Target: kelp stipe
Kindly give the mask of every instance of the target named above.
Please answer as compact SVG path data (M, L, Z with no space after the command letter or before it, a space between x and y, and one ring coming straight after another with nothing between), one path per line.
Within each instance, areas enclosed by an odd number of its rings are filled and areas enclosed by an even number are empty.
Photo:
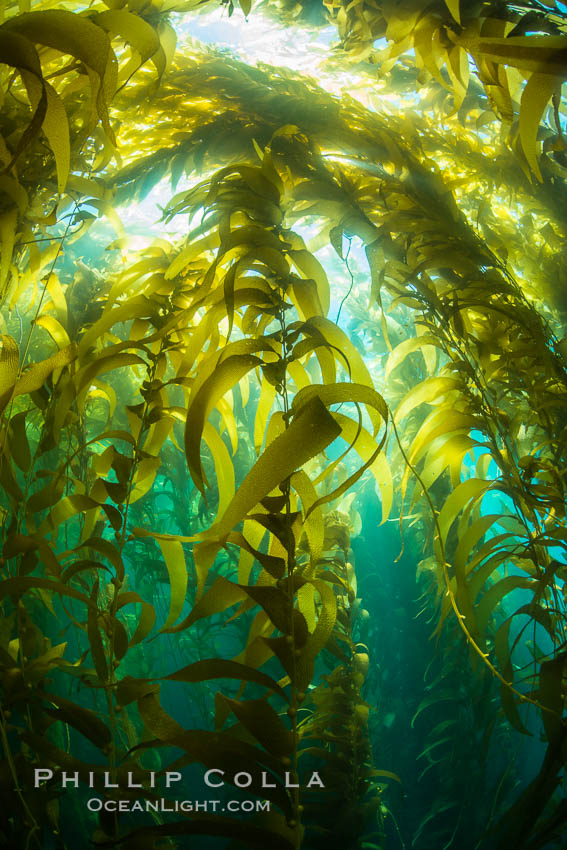
M349 544L349 517L335 510L325 515L325 531L321 567L332 570L343 582L337 586L337 618L325 652L331 653L331 671L322 676L322 681L310 691L304 706L306 713L300 727L302 748L299 753L303 760L308 756L311 763L317 766L325 785L325 789L309 791L306 797L306 820L312 829L307 831L305 846L309 848L328 847L331 841L345 848L373 847L381 848L385 839L379 780L401 780L394 774L374 768L368 725L368 714L372 707L362 698L361 690L369 668L369 649L363 644L354 642L353 635L356 605L356 576Z

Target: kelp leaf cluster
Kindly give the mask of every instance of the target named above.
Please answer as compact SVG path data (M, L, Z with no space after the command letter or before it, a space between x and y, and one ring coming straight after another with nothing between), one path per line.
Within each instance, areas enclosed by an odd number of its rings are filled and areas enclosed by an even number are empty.
M446 721L428 728L421 757L440 792L416 829L416 842L458 806L454 833L431 833L445 845L465 834L471 789L451 789L451 760L474 757L447 730L461 728L468 698L472 735L485 753L504 724L522 733L534 731L525 704L536 705L547 750L539 773L505 811L506 770L498 783L489 823L498 846L542 847L563 829L566 805L557 793L564 772L565 578L565 372L561 248L565 240L563 102L565 16L559 7L524 4L333 2L324 4L341 37L330 63L345 62L386 109L331 95L289 70L243 64L228 55L190 47L177 54L169 14L212 5L196 2L70 11L43 2L27 12L5 4L0 36L4 103L0 138L0 288L4 306L0 355L0 465L3 574L0 584L4 767L13 787L1 830L14 842L40 845L48 833L60 835L56 789L32 787L32 765L94 772L94 789L109 800L128 792L126 777L193 764L269 773L276 788L250 787L277 807L255 823L207 815L139 828L102 814L92 839L102 845L155 846L166 836L206 834L283 847L318 846L335 834L347 846L382 845L385 812L377 782L397 774L373 767L369 705L361 696L372 650L356 640L360 606L343 499L372 476L381 498L383 525L394 512L406 547L422 556L416 574L438 646L428 693L414 711L416 730L437 703L449 704ZM161 238L121 264L114 259L128 244L115 207L142 197L164 176L184 185L163 208L163 226L188 221L178 243ZM329 315L335 285L314 252L328 246L352 279L343 304L353 332L363 336L366 356ZM117 233L101 272L68 260L82 235L104 216ZM170 687L209 713L216 683L214 730L182 725L169 708ZM322 759L329 789L289 793L283 777ZM288 26L326 23L320 8L281 2L276 13ZM419 92L416 109L392 115L397 90ZM151 664L152 646L170 646L173 673ZM364 268L355 282L349 255L354 241L362 243ZM232 648L223 655L214 636L224 623L235 634ZM239 4L252 19L266 4ZM301 236L307 221L316 233L310 241ZM120 790L104 788L107 770ZM481 700L501 711L497 723Z

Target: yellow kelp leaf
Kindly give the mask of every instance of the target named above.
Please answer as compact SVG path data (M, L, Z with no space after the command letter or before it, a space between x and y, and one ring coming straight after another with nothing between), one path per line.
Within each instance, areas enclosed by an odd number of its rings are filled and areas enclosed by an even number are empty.
M62 368L72 362L76 358L77 346L73 343L60 350L47 359L33 365L23 373L17 382L14 389L14 395L18 395L32 392L40 388L45 381L54 370Z
M466 51L462 48L458 46L451 49L448 53L446 67L453 84L454 103L453 108L455 112L459 110L467 93L469 78L469 57ZM457 263L463 259L459 257L457 257Z
M307 627L303 616L296 610L291 607L288 595L276 586L272 585L253 585L242 588L251 599L265 610L274 626L284 634L291 634L293 629L296 646L302 646L307 638Z
M3 580L0 584L0 600L8 596L15 595L21 596L29 590L42 590L47 591L52 594L56 593L61 595L80 600L89 607L92 606L89 598L83 593L60 582L46 578L31 576L19 576Z
M567 47L567 35L554 36L548 35L530 35L528 36L514 36L503 38L483 38L457 37L453 39L472 54L479 53L495 62L510 66L519 70L545 74L564 80L567 76L564 56L564 52Z
M50 296L55 309L56 317L63 327L67 327L68 309L65 293L57 275L53 274L49 275L46 285L47 291Z
M168 615L161 631L169 628L177 619L181 613L185 601L188 579L188 575L183 547L180 542L161 538L156 538L162 552L169 577L170 591L170 605Z
M460 537L453 561L455 570L457 574L464 572L466 565L476 546L479 541L500 517L496 514L489 514L483 516L468 527L464 534Z
M74 174L70 174L67 184L69 189L76 189L83 197L90 196L101 199L103 198L106 190L100 179L91 178Z
M219 428L221 435L225 429L229 438L231 446L232 454L235 455L238 447L238 433L236 419L233 412L233 401L232 394L230 391L226 395L217 402L215 406L221 417L221 424ZM242 377L247 378L247 373Z
M95 712L80 705L72 702L54 693L46 693L45 696L51 705L47 710L52 717L71 726L102 751L106 752L111 743L111 734L108 727ZM48 660L44 660L45 656L33 660L28 666L28 671L36 667L51 666ZM56 710L51 706L57 706Z
M85 540L75 547L74 551L86 548L98 552L112 564L116 571L117 576L122 582L125 573L123 560L119 550L116 545L105 539L98 537L92 537Z
M299 470L291 478L291 485L301 500L304 519L304 527L309 544L310 557L312 563L319 559L323 548L324 536L324 524L322 511L320 507L314 509L308 514L311 509L318 499L318 494L309 477L303 470ZM308 513L307 519L304 518Z
M226 336L228 340L231 335L234 321L235 299L235 284L238 272L246 265L238 261L232 264L223 281L223 289L225 312L228 322L228 330Z
M0 176L0 192L3 192L10 197L12 201L16 204L21 215L24 215L27 209L29 202L28 194L21 184L15 179L4 174Z
M413 481L414 485L414 490L411 503L411 510L413 511L420 498L424 495L422 487L428 491L443 472L446 467L445 461L443 457L438 457L436 460L428 464L420 474L420 482L412 475L409 480ZM404 477L401 490L403 497L405 497L408 478Z
M0 267L0 296L3 292L9 275L11 265L17 225L18 219L18 209L14 207L0 215L0 246L1 250Z
M314 316L323 316L324 312L321 303L317 286L314 280L308 279L301 280L297 278L292 278L290 290L290 295L302 319L306 320Z
M429 450L433 440L442 435L462 430L470 430L479 426L479 419L473 415L456 410L452 406L442 405L430 413L422 424L411 446L410 459L412 464L417 462L422 456L425 451ZM403 477L411 473L407 469Z
M521 98L519 118L519 132L523 151L529 166L539 181L543 180L538 161L537 148L537 137L540 123L546 107L555 91L561 90L561 79L546 73L532 73L525 87Z
M388 779L392 779L398 783L402 784L401 778L396 774L390 771L384 770L372 770L368 773L373 777L377 778L379 777L383 777Z
M247 598L247 590L219 575L214 582L198 600L195 604L190 614L178 625L168 630L172 632L183 631L194 623L213 614L220 613Z
M88 328L81 339L79 346L79 354L82 361L91 347L100 341L101 337L115 324L137 318L146 318L150 311L147 300L141 297L134 297L118 306L110 305L110 307L105 307L103 314L92 326Z
M296 595L298 608L303 615L307 624L308 629L311 635L316 628L317 622L315 602L315 587L309 582L305 582L298 590Z
M3 63L19 69L24 69L35 75L38 79L42 77L41 66L37 52L33 44L26 38L13 32L9 32L7 27L4 23L0 28L0 47Z
M164 53L166 64L166 69L169 68L174 57L177 44L177 35L173 26L167 21L160 21L158 24L158 32L162 49Z
M367 407L369 415L377 431L382 424L386 424L388 420L388 408L382 396L370 385L355 383L336 383L334 384L312 384L304 388L297 393L292 402L292 410L298 411L314 397L318 397L326 406L338 403L354 403L363 404Z
M142 609L140 615L137 626L129 642L130 647L134 646L143 641L152 630L156 620L156 613L154 607L149 603L140 598L138 601L142 605Z
M266 533L266 529L255 520L245 519L243 526L243 536L250 545L251 548L257 550L263 538ZM255 560L254 555L248 550L241 546L240 551L238 570L238 584L249 584L250 573Z
M38 286L38 282L41 278L41 271L45 268L54 263L58 254L57 250L60 246L58 240L54 240L52 245L40 251L37 243L33 242L29 245L30 253L29 267L16 281L16 285L13 289L9 304L9 309L13 309L16 304L20 303L20 299L26 291L30 285L34 288L31 296L25 296L30 298L30 303L35 303ZM56 224L55 220L51 223Z
M438 42L435 36L439 29L439 20L432 15L424 15L416 26L413 35L414 47L417 57L421 59L425 67L438 82L445 88L446 82L440 72L444 57L438 47ZM400 163L400 153L394 149L392 143L388 144L386 134L384 140L394 163Z
M50 315L43 315L38 318L35 323L36 325L45 329L49 334L57 345L60 350L70 345L70 339L65 329L56 318Z
M340 429L319 398L315 396L305 404L301 411L292 421L289 427L271 443L267 446L243 481L222 518L200 536L204 539L214 536L220 538L229 533L245 516L251 509L302 465L325 449L340 433Z
M261 668L273 654L267 645L264 643L263 638L271 635L274 630L273 625L270 620L265 611L261 609L256 614L249 629L246 648L233 659L256 668ZM288 683L280 680L280 684L283 688Z
M1 345L0 354L0 398L14 386L18 377L19 365L19 348L17 343L10 335L0 335L0 341Z
M471 478L459 484L447 498L438 516L438 523L442 543L445 543L450 528L453 522L462 509L466 506L471 499L477 499L490 488L492 482Z
M369 387L353 384L334 384L329 386L316 385L312 387L307 387L296 395L292 404L292 409L301 409L307 400L314 396L320 398L326 406L336 403L351 402L356 404L363 403L370 405L370 413L374 406L387 423L388 410L382 398L376 391ZM379 443L374 442L373 452L357 470L347 477L341 476L340 484L332 489L328 488L324 496L319 498L316 505L325 504L339 497L355 484L378 456L382 450L386 437L386 429ZM362 423L353 423L355 427L354 433L347 449L338 459L329 464L321 477L324 477L339 464L343 457L355 446L356 438L362 428ZM338 423L340 414L332 414L334 419ZM349 418L345 418L348 423L352 422ZM341 436L344 436L341 428Z
M148 431L146 439L143 444L143 451L148 454L157 457L173 426L173 420L164 409L159 407L153 407L152 414L161 417L151 425ZM182 422L185 418L181 415Z
M161 461L159 457L148 457L141 460L137 465L129 500L131 505L149 492L154 482L157 473L161 465Z
M93 101L96 105L98 114L107 130L108 120L105 98L115 93L107 88L111 77L110 70L112 53L108 36L101 28L86 18L65 10L54 9L43 11L36 11L16 16L5 23L2 28L9 33L19 33L32 41L55 49L73 56L93 72L95 76L89 75L93 89Z
M441 398L447 393L460 386L460 382L452 377L429 377L408 391L398 406L394 414L395 419L399 421L409 414L414 408L423 403L431 403Z
M382 452L377 457L370 467L380 491L382 512L381 524L385 523L388 519L392 508L394 491L392 473L386 454Z
M37 80L37 84L41 90L41 96L30 122L22 133L13 153L7 171L15 163L21 153L37 136L44 118L47 107L47 96L38 55L34 45L26 38L16 33L7 31L4 24L0 29L0 52L3 63L18 69L22 76L27 73L28 77L33 77Z
M454 19L458 24L461 24L460 13L460 0L445 0L446 5Z
M246 408L247 403L248 404L250 392L250 382L247 374L241 379L240 386L241 400L242 408Z
M484 632L495 609L506 595L516 589L523 589L530 590L535 592L537 587L538 583L532 579L516 575L511 575L501 578L488 588L479 601L476 606L478 622L480 631Z
M107 37L101 29L89 20L64 10L48 10L23 14L10 19L2 26L6 31L20 33L30 40L50 47L73 56L91 68L102 78L105 73L109 55L110 45Z
M293 357L297 360L306 357L313 351L317 359L321 375L322 383L335 383L336 379L336 368L335 353L323 336L313 331L309 336L300 340L294 347L293 352Z
M233 679L252 682L274 691L287 702L287 696L277 683L267 675L245 664L232 660L217 658L199 660L163 678L167 680L189 682L191 683L216 679Z
M292 379L295 386L298 391L311 383L311 379L307 371L299 361L290 361L287 367L288 374Z
M127 237L121 220L116 211L110 202L106 200L100 200L96 198L85 199L85 201L88 205L96 209L109 220L119 240Z
M416 23L422 15L424 10L421 3L410 3L402 4L395 1L397 0L385 0L382 5L387 21L386 39L389 41L397 42L405 38L407 34L412 32Z
M223 235L219 256L226 262L234 258L243 256L243 251L258 249L258 260L283 275L287 275L289 271L289 266L283 253L284 243L277 234L257 224L248 224L244 226L238 227Z
M52 508L49 514L43 522L39 530L40 534L45 535L51 530L55 530L62 524L78 514L99 506L99 503L92 498L82 494L73 494L62 499Z
M412 49L413 31L413 27L406 30L406 36L396 41L391 41L387 34L386 37L390 42L388 46L383 52L380 63L381 73L386 74L396 63L397 58L408 50ZM395 20L395 16L391 16L389 23Z
M223 515L235 493L235 477L234 468L225 444L216 430L208 421L204 426L202 437L209 449L213 459L217 481L217 487L219 495L219 500L216 520Z
M237 190L241 188L242 184L237 178L241 177L252 191L261 197L268 197L277 202L279 199L280 194L273 182L264 175L263 170L258 166L252 165L245 163L238 163L233 165L228 165L216 172L211 182L217 190L219 189Z
M305 692L312 678L315 660L328 641L333 631L337 615L337 602L335 592L332 586L324 580L314 579L309 581L320 596L321 603L317 623L313 632L309 636L296 663L297 676L296 681L299 689Z
M28 498L26 508L30 514L41 511L54 505L60 499L63 494L65 486L65 481L63 476L53 478L43 487Z
M461 465L465 454L472 449L478 447L479 443L467 434L457 434L451 435L448 439L436 441L441 445L434 444L429 451L424 469L424 476L427 477L426 471L430 464L435 466L439 459L442 463L442 469L450 466L451 478L454 488L461 482Z
M68 119L64 105L56 91L49 83L45 81L45 89L47 97L47 109L42 125L42 129L46 137L55 159L57 175L58 191L64 193L70 168L70 139Z
M471 598L475 599L486 582L497 569L506 561L513 562L514 556L510 554L510 549L506 547L508 543L512 547L518 546L518 541L511 533L501 533L490 537L479 546L477 550L466 563L464 567L470 587ZM472 528L478 520L474 521ZM466 536L466 530L462 536Z
M257 406L254 423L254 446L257 454L259 454L263 443L266 430L266 423L276 395L276 389L269 381L263 378L261 384L260 395Z
M372 387L373 383L371 376L361 356L347 335L334 323L322 317L313 317L304 323L303 328L304 334L310 334L313 330L318 334L331 346L335 349L335 356L338 361L343 363L349 374L350 380L354 383L362 384Z
M70 167L70 142L68 118L62 101L54 88L46 81L23 69L20 70L32 107L36 112L43 97L46 99L46 107L42 125L42 129L46 137L55 159L58 182L58 191L62 194L66 185Z
M247 354L236 354L228 357L218 365L214 371L201 386L194 385L189 402L185 433L185 449L189 470L195 486L204 494L205 488L204 475L201 460L200 444L205 421L217 402L248 372L263 362L258 357Z
M61 660L68 643L66 642L50 647L47 651L36 658L26 667L29 671L31 668L44 667L48 669L53 666L58 666L58 662ZM52 695L49 695L49 699L52 700ZM48 593L44 595L49 599Z
M377 450L376 441L364 427L359 427L357 422L336 411L333 416L341 427L341 435L353 448L366 465ZM393 484L392 475L388 461L383 451L370 463L369 468L373 475L380 490L382 511L381 525L388 519L393 501Z
M150 24L146 22L143 18L124 9L115 8L97 14L94 19L95 23L111 33L120 37L134 48L140 56L142 66L148 59L152 58L160 77L165 67L165 58L162 54L158 59L156 55L161 47L160 40L156 32Z
M80 392L84 390L86 395L92 382L98 375L124 366L137 364L145 366L145 362L137 355L126 353L119 353L104 357L104 349L98 357L92 356L91 361L78 372L73 381L68 383L60 395L54 418L54 432L59 432L71 407Z
M385 380L389 377L390 373L398 366L402 363L409 354L426 346L435 346L442 347L441 340L429 334L425 334L424 336L412 337L403 341L392 350L387 360L385 372Z
M327 316L330 306L330 289L328 280L324 268L314 256L307 249L289 251L288 255L300 272L306 278L315 281L319 302L322 308L323 316Z

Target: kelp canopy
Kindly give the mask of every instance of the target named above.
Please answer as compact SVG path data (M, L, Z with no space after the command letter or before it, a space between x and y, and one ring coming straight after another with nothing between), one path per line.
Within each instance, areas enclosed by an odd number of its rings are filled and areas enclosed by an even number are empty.
M556 1L368 0L98 2L25 2L2 4L0 162L0 516L2 535L0 603L2 846L17 848L164 847L383 848L565 848L566 555L567 353L564 340L567 215L564 81L567 77L567 7ZM182 769L196 800L203 769L224 770L230 796L269 802L253 814L158 808L178 792L157 784ZM241 35L239 52L197 41L221 21ZM397 695L405 644L414 678L404 700ZM91 785L88 793L47 779L64 771ZM535 741L525 764L514 755L528 735ZM156 198L161 210L150 227L147 198ZM372 540L385 555L367 566ZM148 810L116 808L142 799ZM84 805L96 794L100 812Z

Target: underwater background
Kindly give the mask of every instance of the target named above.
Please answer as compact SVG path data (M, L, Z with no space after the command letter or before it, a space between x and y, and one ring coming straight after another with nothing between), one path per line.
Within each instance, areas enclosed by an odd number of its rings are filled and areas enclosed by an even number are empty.
M91 2L3 2L0 29L0 690L0 847L29 850L75 847L348 850L547 850L567 848L567 694L565 481L567 453L566 148L567 6L555 0L298 0L95 0Z

